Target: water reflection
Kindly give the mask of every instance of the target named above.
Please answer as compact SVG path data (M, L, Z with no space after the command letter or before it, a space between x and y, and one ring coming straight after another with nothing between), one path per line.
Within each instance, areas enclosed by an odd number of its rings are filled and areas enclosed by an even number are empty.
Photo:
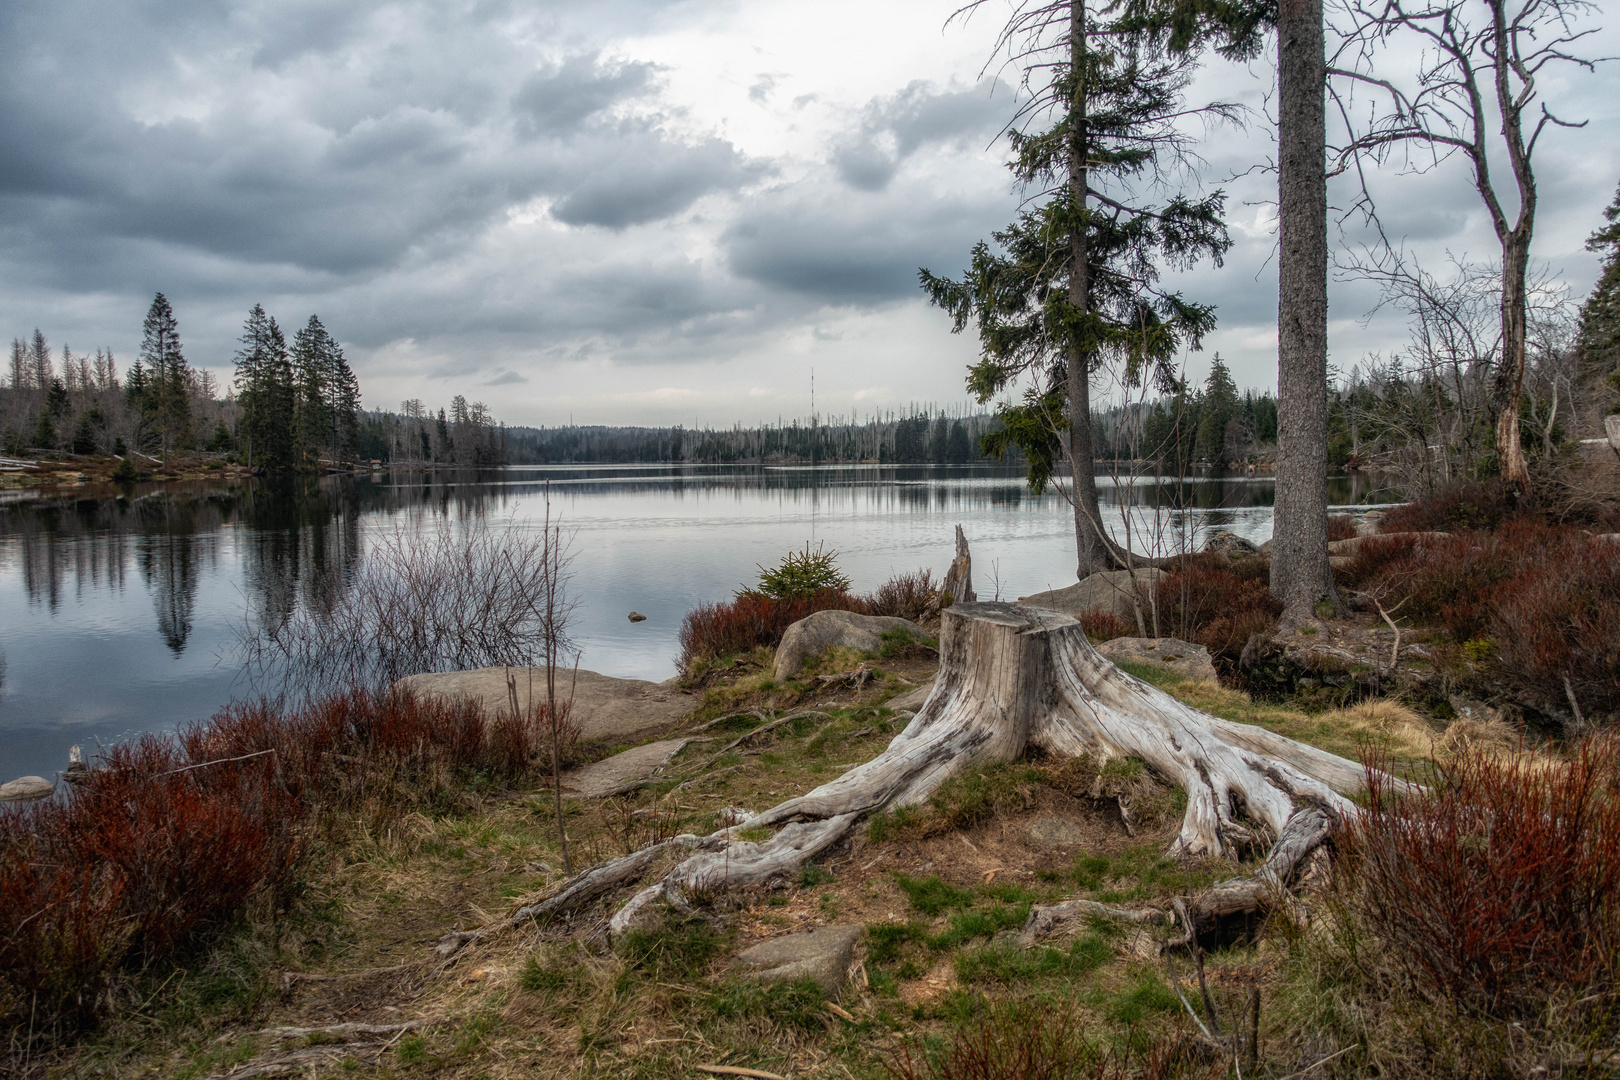
M369 536L407 522L438 529L475 519L532 521L543 515L545 497L575 534L575 596L582 602L574 635L585 648L584 666L611 674L657 679L672 674L680 619L696 602L726 597L765 564L809 539L836 549L857 590L871 590L894 572L946 567L954 524L964 524L985 583L996 581L1006 599L1073 581L1072 513L1056 492L1032 493L1016 470L988 467L894 466L748 467L703 466L591 466L423 473L139 489L118 498L29 498L0 502L0 652L10 663L0 690L0 773L52 775L69 745L204 717L232 698L253 693L235 649L247 618L264 630L301 608L324 610L364 563ZM1129 525L1133 547L1192 550L1216 527L1262 541L1270 534L1271 479L1237 475L1099 480L1106 522L1119 534ZM1381 503L1394 497L1367 476L1334 478L1329 495L1336 504ZM650 617L642 624L627 623L631 608Z

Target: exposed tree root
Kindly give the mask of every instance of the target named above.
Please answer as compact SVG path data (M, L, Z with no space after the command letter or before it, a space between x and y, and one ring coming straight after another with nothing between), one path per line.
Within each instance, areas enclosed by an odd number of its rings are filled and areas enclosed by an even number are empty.
M940 783L969 766L1017 759L1033 746L1052 756L1088 756L1100 763L1116 757L1139 757L1155 774L1187 791L1187 807L1174 853L1232 855L1279 838L1259 875L1218 886L1188 908L1189 940L1202 937L1240 912L1268 910L1294 881L1305 857L1321 843L1335 818L1355 813L1347 797L1365 785L1363 766L1264 730L1204 714L1118 669L1092 649L1078 621L1061 613L1000 603L962 603L942 612L941 671L925 704L884 753L802 796L788 800L742 823L749 827L778 827L776 835L757 843L736 838L736 825L704 837L682 836L586 870L542 901L489 928L446 936L439 950L446 956L492 929L529 918L562 914L643 877L662 857L684 848L686 856L624 904L610 921L611 932L624 932L661 901L682 909L717 892L786 876L845 837L869 813L923 802Z

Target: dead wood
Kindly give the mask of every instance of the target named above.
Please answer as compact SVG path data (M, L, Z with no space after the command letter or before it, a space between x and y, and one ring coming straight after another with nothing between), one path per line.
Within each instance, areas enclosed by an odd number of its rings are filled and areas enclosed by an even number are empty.
M1361 765L1257 727L1210 716L1123 672L1092 649L1078 621L1062 613L1002 603L958 603L942 612L940 673L919 712L882 754L809 792L754 816L741 825L778 829L768 840L741 840L734 825L704 837L682 836L589 869L540 903L525 906L509 921L561 914L642 878L664 854L682 849L683 858L628 900L611 919L610 933L622 933L662 902L681 910L724 889L756 885L796 873L803 863L844 839L858 822L874 812L921 803L941 782L970 766L1013 760L1035 747L1049 756L1087 756L1099 763L1118 757L1138 757L1160 778L1187 791L1187 807L1173 853L1233 855L1279 837L1260 874L1217 886L1187 908L1186 942L1200 941L1243 912L1259 913L1276 907L1275 893L1291 885L1305 856L1323 841L1334 819L1356 812L1348 797L1365 786ZM447 935L439 950L447 956L488 929ZM734 745L790 718L785 716L747 734Z

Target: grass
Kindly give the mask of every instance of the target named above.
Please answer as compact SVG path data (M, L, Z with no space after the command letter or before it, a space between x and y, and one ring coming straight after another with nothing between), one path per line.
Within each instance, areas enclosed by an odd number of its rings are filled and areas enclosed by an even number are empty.
M1179 814L1178 792L1160 787L1137 760L1028 761L963 773L925 805L874 817L847 847L826 852L787 881L664 917L612 941L563 926L526 926L488 941L453 966L437 971L431 945L447 929L479 924L553 888L563 879L550 798L532 785L472 785L472 773L446 775L439 791L378 816L345 814L339 828L313 834L296 889L277 914L254 907L176 964L153 966L129 982L129 1019L112 1021L50 1059L59 1074L216 1076L266 1049L253 1032L309 1014L388 1020L428 1016L441 1022L401 1038L365 1076L671 1077L714 1062L790 1075L884 1077L902 1040L944 1060L958 1043L983 1046L989 1017L1066 1017L1092 1064L1148 1053L1188 1023L1152 942L1137 928L1096 924L1026 951L1015 940L1031 905L1073 895L1122 904L1161 903L1242 870L1220 860L1177 860L1164 854ZM1332 907L1303 935L1268 929L1254 946L1205 958L1212 993L1224 1015L1241 1007L1250 985L1263 985L1263 1037L1270 1063L1252 1075L1282 1077L1371 1032L1334 1075L1422 1075L1401 1065L1421 1042L1424 1014L1397 993L1405 976L1376 939L1350 936ZM575 799L563 811L578 863L620 853L623 822L657 820L674 832L711 832L721 807L767 808L879 753L898 727L886 709L857 701L829 707L704 765L723 741L689 746L661 780L613 804ZM1374 751L1402 761L1501 745L1489 730L1441 725L1389 702L1311 714L1147 667L1136 673L1195 706L1353 755ZM861 971L835 1002L855 1020L834 1015L820 986L808 982L763 986L740 977L725 958L747 942L833 923L866 925ZM1054 811L1084 824L1097 839L1065 853L1031 851L1012 842L1031 819ZM772 685L760 665L711 688L710 710L798 694ZM1143 813L1142 836L1126 837L1109 815L1108 799L1127 791ZM1451 1059L1495 1052L1483 1026L1459 1034ZM703 733L728 740L759 725L758 716L739 716ZM1176 1076L1133 1056L1124 1075ZM681 777L741 767L675 790ZM280 972L342 978L282 982ZM405 963L402 975L364 976Z

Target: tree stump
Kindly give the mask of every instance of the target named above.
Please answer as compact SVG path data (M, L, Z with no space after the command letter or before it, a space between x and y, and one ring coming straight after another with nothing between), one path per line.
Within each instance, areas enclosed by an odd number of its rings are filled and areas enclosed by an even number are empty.
M626 903L615 915L609 928L622 933L661 899L679 908L726 888L754 885L795 873L802 864L845 837L862 818L879 811L921 803L944 780L971 766L1017 759L1033 746L1053 756L1089 755L1099 763L1121 756L1139 757L1155 774L1187 791L1187 810L1173 850L1184 854L1230 854L1262 844L1262 834L1287 840L1242 897L1234 885L1205 920L1232 913L1270 889L1289 884L1301 859L1327 835L1322 822L1354 812L1348 798L1366 783L1362 765L1261 729L1204 714L1119 669L1092 649L1078 620L1059 612L995 602L963 602L942 612L939 676L919 712L882 754L816 789L706 837L682 836L661 846L691 853ZM555 913L617 885L633 884L651 865L646 850L594 867L533 908L530 914ZM735 838L737 828L778 827L776 835L756 843Z

